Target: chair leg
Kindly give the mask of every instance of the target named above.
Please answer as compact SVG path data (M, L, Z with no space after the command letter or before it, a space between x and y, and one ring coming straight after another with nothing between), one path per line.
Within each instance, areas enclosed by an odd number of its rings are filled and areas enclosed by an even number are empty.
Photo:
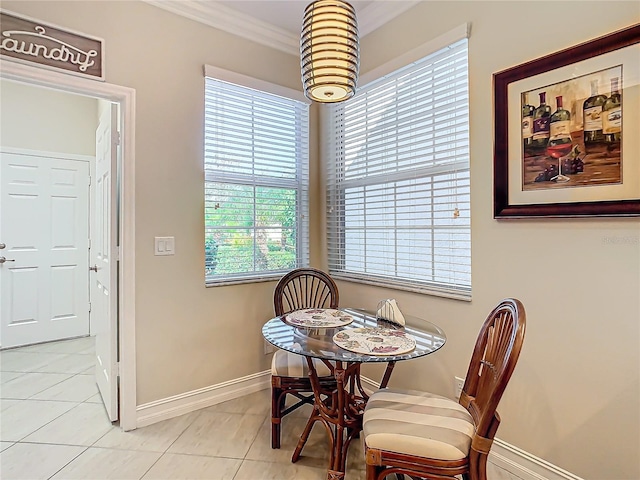
M380 467L379 467L375 465L366 464L366 480L377 480L378 472Z
M481 455L478 462L477 471L477 476L478 480L487 480L486 467L487 463L488 455L484 454L482 455Z
M271 428L271 445L272 449L280 449L281 431L281 424L282 414L281 416L283 402L281 397L286 397L283 393L282 389L272 386L272 405Z

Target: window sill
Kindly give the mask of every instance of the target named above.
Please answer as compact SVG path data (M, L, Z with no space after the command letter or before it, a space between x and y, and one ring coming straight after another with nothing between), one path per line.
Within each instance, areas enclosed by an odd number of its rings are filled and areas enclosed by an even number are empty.
M205 280L205 288L226 286L246 284L259 283L265 282L276 281L280 279L284 273L280 272L280 273L256 277L245 277L234 279L231 278L222 280Z

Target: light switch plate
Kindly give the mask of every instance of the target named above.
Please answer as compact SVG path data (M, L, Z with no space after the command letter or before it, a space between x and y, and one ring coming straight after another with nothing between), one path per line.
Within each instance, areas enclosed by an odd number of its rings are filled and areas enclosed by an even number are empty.
M175 254L175 237L155 237L155 242L154 253L156 256L173 255Z
M464 387L465 379L460 377L455 376L457 377L454 377L454 391L456 399L459 399L463 388Z

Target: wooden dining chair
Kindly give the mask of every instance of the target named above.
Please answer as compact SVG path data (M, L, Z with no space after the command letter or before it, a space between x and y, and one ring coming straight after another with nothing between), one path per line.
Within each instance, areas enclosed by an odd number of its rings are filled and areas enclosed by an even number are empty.
M280 448L281 424L282 417L306 404L314 404L314 398L310 380L308 376L309 370L305 357L278 349L273 355L271 368L272 402L272 437L271 444L272 448ZM338 288L332 278L325 272L311 268L301 268L292 271L283 276L276 286L274 294L274 308L276 316L280 316L295 310L310 308L337 308L339 300ZM314 365L320 381L321 390L334 390L336 383L331 371L323 362L314 359ZM287 395L295 397L297 402L285 408Z
M460 475L466 480L486 480L486 468L487 458L501 419L496 409L517 362L524 338L526 318L524 308L520 301L508 298L504 300L490 313L479 332L459 402L426 392L395 389L380 389L371 396L366 406L363 421L367 480L381 480L392 473L413 477L442 480Z

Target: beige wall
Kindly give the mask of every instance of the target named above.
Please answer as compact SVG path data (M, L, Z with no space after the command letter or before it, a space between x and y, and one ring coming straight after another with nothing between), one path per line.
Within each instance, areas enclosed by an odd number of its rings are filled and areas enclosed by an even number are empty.
M640 222L636 219L568 219L494 221L492 205L493 106L492 74L527 61L616 30L640 21L640 2L424 2L362 40L362 73L367 71L467 21L472 23L469 47L472 208L472 265L473 299L470 303L384 290L339 281L341 304L373 308L380 299L395 296L405 312L439 323L449 336L444 349L430 357L397 365L390 385L431 389L452 396L454 375L464 376L476 334L487 313L502 297L513 296L523 301L529 321L522 356L499 409L503 420L497 437L587 479L640 479L640 391Z
M0 84L0 145L6 147L25 148L25 149L86 155L95 155L95 136L97 103L95 99L2 80Z
M45 2L20 2L2 1L3 8L106 39L106 82L134 88L136 92L136 321L137 403L142 404L267 370L269 358L264 355L261 326L272 314L273 281L232 287L204 288L203 157L204 63L301 90L298 58L216 30L139 1ZM160 257L153 255L153 236L176 236L176 256ZM312 194L317 195L317 184Z
M362 40L362 69L363 73L465 21L471 21L470 59L473 262L474 301L470 303L398 292L340 282L342 304L372 308L380 298L396 297L406 312L440 323L450 337L444 349L431 357L397 365L392 384L452 393L452 376L464 375L473 343L483 317L503 296L516 296L526 304L529 322L523 355L500 408L504 420L497 437L588 479L640 479L638 431L640 303L640 225L637 220L539 220L499 222L492 219L492 73L639 21L638 2L430 2L426 1ZM204 252L202 144L203 88L202 65L207 63L300 90L298 59L174 15L141 2L3 2L3 7L106 39L106 81L136 89L136 331L138 403L142 404L265 370L269 366L262 347L261 326L272 311L273 282L205 289L203 279ZM324 260L321 184L318 164L312 160L312 197L317 201L311 217L312 264ZM153 236L176 236L176 256L153 257ZM537 11L560 21L536 28ZM561 263L554 262L559 245L565 248ZM631 239L625 243L607 243L606 239Z

